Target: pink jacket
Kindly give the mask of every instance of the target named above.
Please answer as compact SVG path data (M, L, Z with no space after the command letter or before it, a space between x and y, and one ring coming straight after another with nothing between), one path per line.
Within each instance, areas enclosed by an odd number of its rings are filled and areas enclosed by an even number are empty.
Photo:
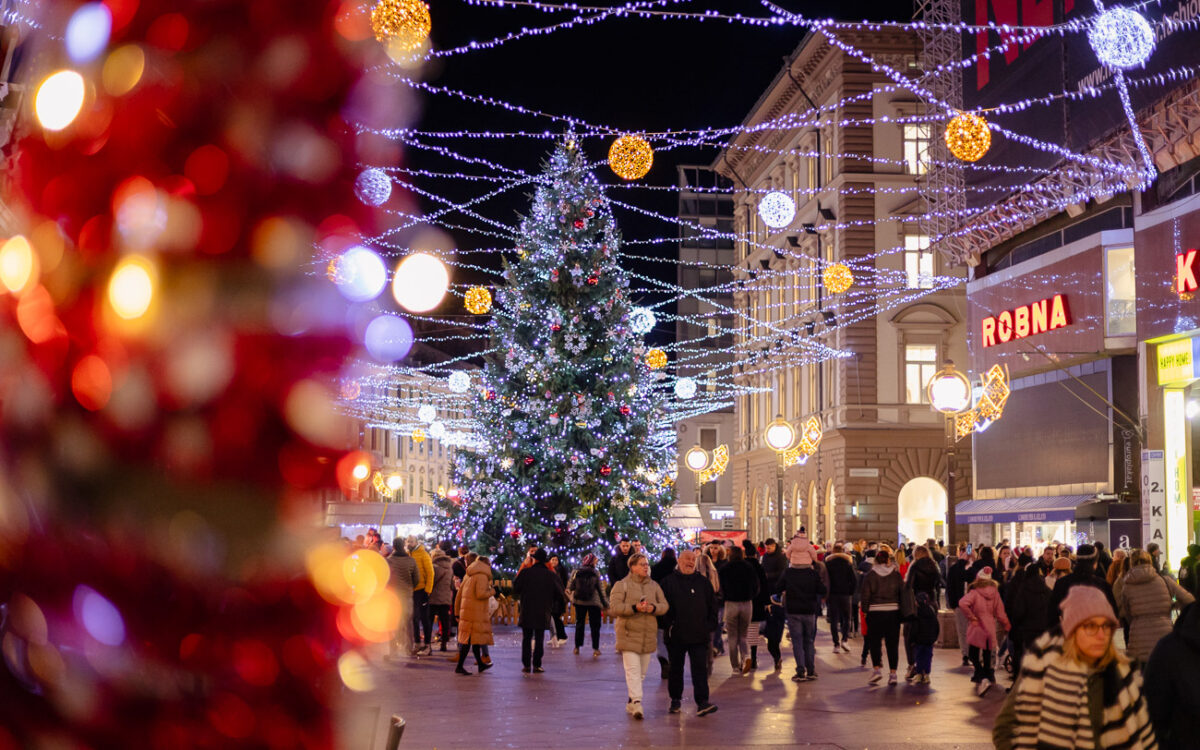
M967 632L967 644L981 648L994 649L998 647L995 624L998 620L1006 630L1011 630L1011 624L1007 616L997 585L991 584L970 589L966 595L961 598L958 605L970 622Z
M792 567L803 565L810 565L815 561L815 556L813 546L806 535L798 533L789 541L785 551L789 558L789 563Z

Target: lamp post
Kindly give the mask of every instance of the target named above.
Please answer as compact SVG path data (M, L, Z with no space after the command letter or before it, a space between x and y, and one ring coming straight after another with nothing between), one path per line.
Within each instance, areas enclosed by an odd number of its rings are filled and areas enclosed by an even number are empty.
M783 496L783 484L785 453L795 444L796 432L790 423L783 419L782 414L777 414L776 418L769 424L764 432L764 440L769 447L777 453L776 473L777 477L777 536L781 544L784 537Z
M694 478L696 501L697 506L699 506L701 494L701 488L700 475L710 464L710 454L697 443L685 455L685 464L694 472Z
M945 419L945 449L947 468L946 490L947 494L947 523L954 516L955 490L955 417L969 408L971 404L971 386L967 377L956 369L952 361L947 360L942 369L933 375L927 385L927 392L931 406L934 410L943 414Z

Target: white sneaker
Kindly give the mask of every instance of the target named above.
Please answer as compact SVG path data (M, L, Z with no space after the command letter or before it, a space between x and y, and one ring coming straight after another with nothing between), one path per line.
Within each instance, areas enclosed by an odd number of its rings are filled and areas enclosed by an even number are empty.
M869 684L878 684L882 679L882 675L880 669L875 669L869 679Z
M986 679L982 679L979 684L976 691L978 696L982 697L989 690L992 685L991 681Z
M898 684L898 677L896 672L890 672L889 675L887 685L894 685Z

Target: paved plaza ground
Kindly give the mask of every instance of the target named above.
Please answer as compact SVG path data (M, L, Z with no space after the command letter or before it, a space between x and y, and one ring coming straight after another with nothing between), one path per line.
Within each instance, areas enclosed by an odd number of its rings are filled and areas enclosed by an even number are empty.
M774 673L770 656L760 652L760 669L748 678L732 675L727 657L718 657L710 684L717 713L698 718L686 678L682 714L669 715L667 688L655 661L645 684L646 719L636 722L625 713L625 684L610 625L606 625L601 640L602 656L594 661L588 642L578 657L572 653L573 641L560 649L547 648L543 675L523 675L520 670L520 630L499 625L491 652L496 666L482 675L458 676L443 654L391 663L378 657L375 691L347 697L343 746L352 750L384 748L389 716L397 713L408 722L399 748L472 748L723 748L786 747L862 749L991 748L991 727L1005 697L1002 685L977 698L957 650L936 650L932 685L913 686L903 682L904 656L901 648L901 683L896 686L868 686L869 669L860 666L861 639L850 641L852 653L834 655L827 631L817 639L817 681L794 683L789 641L784 640L784 671Z

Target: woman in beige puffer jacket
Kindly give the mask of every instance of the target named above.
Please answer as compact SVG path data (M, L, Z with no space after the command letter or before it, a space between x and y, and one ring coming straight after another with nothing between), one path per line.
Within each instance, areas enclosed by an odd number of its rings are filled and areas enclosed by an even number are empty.
M610 613L615 618L616 649L622 656L628 693L627 712L638 720L642 718L642 684L652 656L657 647L657 617L667 613L668 605L660 587L650 576L649 559L643 554L637 553L628 558L629 574L614 585L610 593Z
M1122 620L1130 624L1129 637L1126 649L1128 655L1144 663L1149 657L1158 641L1173 630L1170 614L1174 606L1190 604L1195 598L1172 580L1161 575L1155 571L1149 554L1141 550L1135 550L1130 553L1131 570L1118 580L1114 596L1118 604L1118 613Z

